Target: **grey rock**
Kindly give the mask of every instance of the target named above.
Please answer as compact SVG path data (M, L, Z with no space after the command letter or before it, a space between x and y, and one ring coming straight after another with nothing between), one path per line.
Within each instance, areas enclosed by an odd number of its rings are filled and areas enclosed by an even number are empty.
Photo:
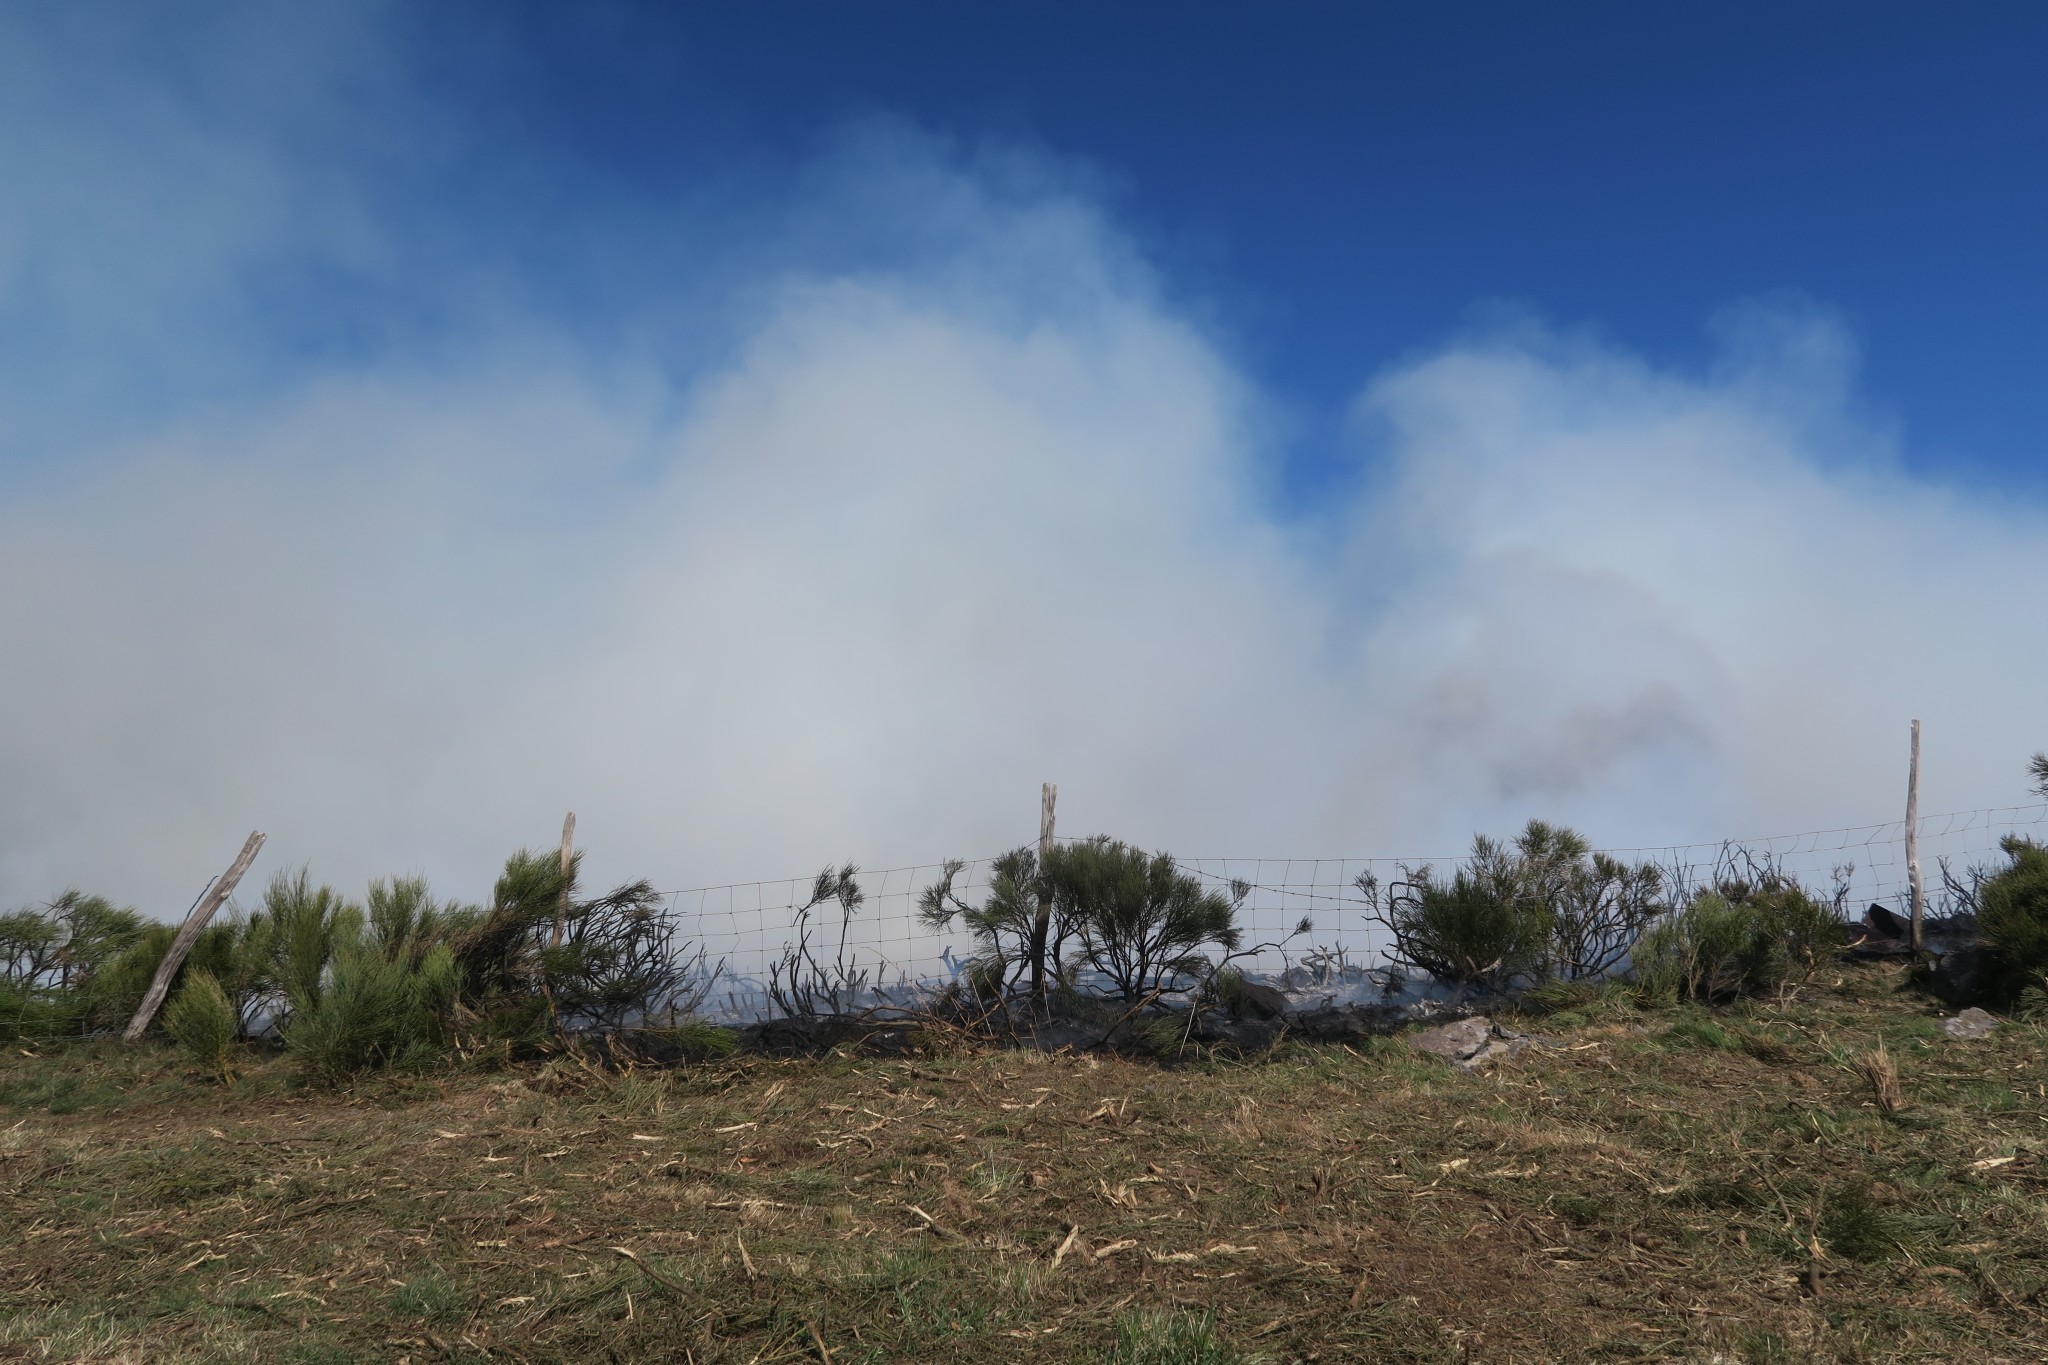
M1951 1038L1961 1040L1975 1040L1987 1037L1998 1027L1998 1021L1991 1015L1980 1008L1972 1007L1961 1011L1955 1016L1942 1021L1942 1030Z
M1409 1036L1410 1046L1418 1051L1460 1062L1470 1059L1492 1042L1492 1025L1490 1020L1482 1016L1474 1016L1420 1030Z
M1468 1056L1453 1062L1462 1071L1473 1072L1502 1057L1512 1055L1520 1049L1515 1043L1491 1039Z

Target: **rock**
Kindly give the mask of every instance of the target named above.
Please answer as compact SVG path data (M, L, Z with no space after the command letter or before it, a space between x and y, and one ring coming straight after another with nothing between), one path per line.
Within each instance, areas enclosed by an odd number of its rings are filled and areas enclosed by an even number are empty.
M1443 1057L1456 1062L1467 1061L1492 1042L1492 1025L1490 1020L1482 1016L1474 1016L1420 1030L1409 1036L1410 1046L1420 1052Z
M1512 1042L1497 1040L1489 1040L1468 1056L1457 1060L1455 1064L1463 1071L1476 1071L1500 1057L1512 1055L1526 1045L1525 1041Z
M1998 1027L1998 1021L1991 1015L1980 1008L1973 1007L1962 1010L1955 1016L1942 1021L1942 1030L1951 1038L1961 1040L1975 1040L1987 1037Z
M1942 954L1927 977L1928 988L1948 1004L1959 1006L1987 998L1996 984L1998 965L1989 950L1975 945L1959 947Z
M1861 922L1849 926L1846 945L1858 957L1902 957L1911 955L1910 924L1887 907L1872 902L1867 908Z
M1291 1003L1281 991L1271 986L1251 981L1240 981L1230 988L1229 1003L1233 1013L1248 1019L1279 1019L1289 1011Z
M1292 1028L1295 1035L1316 1041L1346 1043L1367 1043L1374 1037L1393 1033L1406 1026L1410 1021L1405 1011L1393 1007L1352 1004L1344 1006L1326 1006L1305 1011L1293 1017Z

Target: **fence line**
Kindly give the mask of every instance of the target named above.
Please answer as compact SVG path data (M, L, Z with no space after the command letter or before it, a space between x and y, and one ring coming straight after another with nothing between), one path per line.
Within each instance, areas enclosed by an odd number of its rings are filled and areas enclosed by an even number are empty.
M1361 966L1379 965L1385 936L1364 918L1367 902L1354 883L1361 872L1389 881L1406 868L1459 866L1467 854L1423 858L1380 855L1325 858L1176 858L1179 867L1220 889L1241 881L1250 887L1238 917L1248 943L1282 939L1306 916L1313 928L1284 952L1266 953L1251 964L1255 970L1275 972L1311 953ZM1725 850L1743 850L1770 861L1805 884L1828 891L1839 875L1853 915L1870 901L1902 905L1906 893L1903 820L1780 835L1598 850L1618 858L1705 875ZM843 926L847 948L875 973L876 984L906 985L942 981L956 974L972 946L958 925L933 930L917 914L918 896L945 872L941 861L861 873L866 902L841 926L836 905L814 911L835 947ZM795 915L810 894L814 875L667 892L672 910L726 969L737 992L757 988L795 933ZM1995 857L2003 834L2048 835L2048 802L1921 816L1921 855L1960 871ZM953 886L969 902L985 892L993 857L965 862ZM1931 911L1939 915L1949 907L1937 888Z
M1178 866L1214 887L1249 886L1238 916L1247 944L1283 939L1306 916L1310 933L1247 964L1255 971L1277 973L1309 957L1362 969L1383 963L1384 934L1364 917L1368 903L1354 883L1362 872L1388 882L1410 867L1456 868L1467 857L1177 858ZM813 928L831 953L844 946L877 987L906 988L942 982L960 973L973 945L959 924L934 929L917 913L920 894L943 876L948 863L937 861L861 872L864 901L842 924L837 903L828 901L812 910ZM816 874L662 892L692 952L699 947L726 971L718 1002L729 1017L760 1013L769 969L792 944L800 907L809 899ZM1826 890L1840 874L1852 916L1869 902L1905 904L1904 820L1782 835L1600 850L1614 857L1705 874L1726 849L1748 850L1808 885ZM2048 841L2048 802L1922 816L1919 822L1922 857L1958 873L1991 860L2007 833ZM953 882L955 893L971 903L987 892L994 856L962 862ZM1932 888L1930 912L1939 915L1952 908L1945 887Z

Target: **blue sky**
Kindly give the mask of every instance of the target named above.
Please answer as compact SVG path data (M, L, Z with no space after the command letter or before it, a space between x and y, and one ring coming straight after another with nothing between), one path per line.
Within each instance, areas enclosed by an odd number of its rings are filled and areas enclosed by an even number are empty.
M14 658L0 700L36 720L0 747L0 901L88 881L140 901L201 876L251 823L343 880L407 867L467 880L577 807L597 862L671 885L790 873L832 856L905 862L1001 848L1050 776L1080 822L1195 855L1433 852L1547 814L1622 846L1890 818L1905 719L1927 718L1934 807L2019 800L2023 758L2043 742L2037 590L2048 554L2035 398L2047 353L2040 7L1508 5L364 5L0 5L0 570Z
M840 121L880 111L955 136L1021 138L1084 161L1176 290L1208 307L1251 366L1316 421L1346 400L1359 375L1442 338L1478 307L1521 304L1565 325L1594 327L1658 360L1703 363L1708 319L1733 300L1788 291L1842 314L1863 344L1867 397L1912 430L1916 460L2034 477L2042 461L2026 393L2048 366L2048 273L2040 268L2048 184L2037 172L2048 120L2039 64L2048 50L2048 17L2038 6L1786 5L952 5L880 6L782 5L576 12L533 6L496 52L466 69L498 145L519 144L638 193L686 193L705 176L747 175L802 159Z
M234 262L243 317L269 353L319 362L486 329L475 275L601 345L638 319L642 276L602 245L627 220L671 219L661 244L637 243L641 269L686 270L735 252L849 125L898 118L939 139L1037 148L1084 176L1182 305L1200 314L1299 424L1283 458L1310 483L1338 457L1330 434L1361 375L1434 344L1491 310L1526 308L1557 326L1590 329L1663 364L1711 364L1715 315L1745 298L1784 296L1839 315L1861 348L1861 400L1911 437L1904 454L1920 468L2041 485L2030 392L2048 363L2048 274L2039 266L2048 195L2038 168L2048 115L2037 66L2048 47L2048 17L2037 6L1984 4L1936 16L1919 6L1384 6L776 4L755 6L555 5L352 6L288 16L200 7L97 8L69 19L18 6L14 19L117 84L143 70L190 88L211 119L266 118L276 154L342 185L377 239L374 251L314 233ZM915 248L886 230L836 245L847 266ZM204 334L229 322L202 300L179 299L178 319ZM9 328L33 346L42 323L32 302ZM204 384L182 372L165 401L204 396Z

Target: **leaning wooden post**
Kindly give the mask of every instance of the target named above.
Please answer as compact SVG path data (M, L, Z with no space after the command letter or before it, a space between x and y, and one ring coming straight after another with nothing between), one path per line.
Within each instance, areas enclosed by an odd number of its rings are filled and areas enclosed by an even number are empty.
M1051 910L1051 888L1045 878L1053 845L1055 824L1056 784L1042 784L1041 826L1038 850L1038 868L1040 876L1040 899L1033 930L1032 947L1032 992L1035 999L1042 1001L1045 996L1045 962L1048 945Z
M142 1036L160 1007L179 968L215 912L231 893L254 860L267 837L262 831L251 833L236 859L193 908L160 963L153 980L138 1009L123 1034L124 1042L133 1042Z
M560 948L565 934L565 926L570 896L570 878L576 817L574 812L570 811L566 815L563 828L560 852L560 867L562 884L552 930L551 946Z
M1911 748L1905 829L1906 854L1911 896L1911 949L1917 955L1923 948L1924 886L1918 853L1918 783L1920 759L1920 720L1911 721Z

